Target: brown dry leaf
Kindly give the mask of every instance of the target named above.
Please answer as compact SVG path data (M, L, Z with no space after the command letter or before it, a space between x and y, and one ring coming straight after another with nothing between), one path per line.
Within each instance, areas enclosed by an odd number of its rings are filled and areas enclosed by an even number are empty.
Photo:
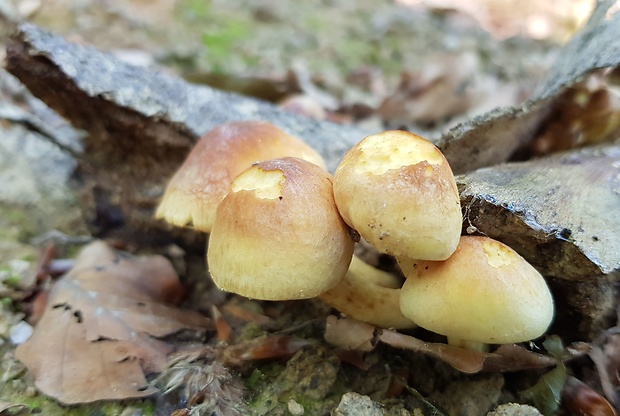
M601 352L600 359L595 357L593 353L589 354L595 363L601 377L601 382L606 398L615 405L620 407L620 328L615 328L617 333L610 335L606 343L602 346L603 350ZM607 371L600 371L605 367Z
M482 103L485 96L491 94L490 88L486 85L491 81L481 75L479 58L472 52L458 54L444 55L438 56L426 63L420 71L414 72L403 72L400 83L393 95L385 99L377 111L389 126L394 127L408 126L414 124L431 125L441 123L455 116L463 114ZM498 92L495 85L492 92Z
M452 346L446 344L432 343L425 342L414 337L402 334L392 330L379 330L378 340L391 346L397 348L406 349L430 355L447 363L454 368L465 373L475 373L483 371L484 363L486 354L475 351Z
M142 397L153 394L156 390L148 385L144 374L162 371L167 364L167 354L174 350L171 345L155 338L165 336L187 328L201 330L210 325L209 319L197 313L179 310L164 303L178 299L182 290L176 274L169 261L162 256L134 257L113 250L103 242L99 241L85 247L78 257L74 268L53 287L44 313L31 338L17 348L16 355L28 368L34 377L36 386L44 393L66 404L85 403L100 400L113 400Z
M281 358L279 359L290 358L301 349L313 343L307 340L286 335L279 335L273 334L258 338L247 340L220 350L218 357L224 363L231 366L236 366L248 361Z
M16 404L0 401L0 416L5 415L11 415L15 416L16 415L30 413L27 405L21 404Z
M572 415L585 415L608 416L617 416L616 412L610 403L602 396L589 386L576 378L569 376L563 389L561 399L563 407Z
M608 329L596 340L590 345L587 353L594 363L600 378L601 386L606 398L616 407L620 407L620 326L616 326ZM620 306L618 312L620 316Z
M340 319L335 316L331 315L327 317L324 338L327 342L331 344L347 350L370 351L374 349L375 327L366 323L352 319Z
M365 323L346 318L340 319L330 315L327 320L326 333L325 337L328 342L343 348L351 348L357 346L362 350L368 351L369 342L374 346L379 341L396 348L406 349L430 355L447 363L456 369L465 373L475 373L485 371L493 371L506 372L526 369L550 367L556 364L556 359L534 353L516 345L508 344L500 346L494 353L482 353L475 351L438 343L429 343L393 330L381 329Z

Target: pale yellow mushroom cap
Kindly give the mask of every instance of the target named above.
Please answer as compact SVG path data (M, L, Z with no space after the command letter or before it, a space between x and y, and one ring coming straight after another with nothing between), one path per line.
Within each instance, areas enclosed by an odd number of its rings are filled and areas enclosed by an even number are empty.
M289 156L307 160L325 169L325 163L319 154L302 141L286 133L271 123L259 121L240 121L223 124L213 129L200 138L182 165L169 182L162 200L155 213L155 218L162 218L173 225L180 226L192 225L197 230L210 233L214 220L217 205L226 194L234 178L254 162Z
M453 338L489 344L515 343L530 340L540 336L545 332L553 319L554 309L552 297L544 278L526 261L507 245L487 237L463 236L454 254L447 260L438 262L428 261L415 261L401 291L400 306L403 314L423 328Z
M340 217L334 202L331 176L326 171L311 163L295 158L285 158L257 163L242 173L233 181L231 190L218 206L215 221L208 245L207 260L210 273L217 286L223 290L261 300L279 300L312 298L337 285L345 275L352 257L354 245L349 228Z
M349 150L337 168L334 177L334 191L336 203L344 220L364 238L380 251L398 257L432 260L443 260L449 257L455 249L461 233L462 219L459 195L454 177L448 162L438 148L420 136L404 131L388 131L367 137Z

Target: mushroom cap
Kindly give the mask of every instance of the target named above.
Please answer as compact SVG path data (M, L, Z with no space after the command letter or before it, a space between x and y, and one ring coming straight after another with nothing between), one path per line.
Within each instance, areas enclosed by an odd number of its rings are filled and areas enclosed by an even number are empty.
M208 244L207 259L209 270L214 281L221 289L255 299L270 300L301 299L314 297L335 286L345 275L352 257L354 245L349 228L340 217L334 202L332 180L328 172L313 164L296 158L285 158L256 163L237 177L232 183L231 190L218 206L215 221Z
M462 219L459 195L454 177L448 162L438 148L420 136L404 131L387 131L382 133L368 136L348 151L337 168L334 177L334 192L337 205L343 219L363 237L380 251L398 257L432 260L443 260L449 257L456 248L461 233Z
M449 259L440 262L426 261L416 261L401 291L400 306L403 314L420 326L431 331L454 338L491 344L512 343L525 341L538 337L544 333L552 321L554 313L553 299L544 278L525 260L507 245L487 237L463 236L455 252Z
M183 164L169 182L162 200L155 213L155 218L162 218L173 225L178 226L192 225L197 230L210 233L214 220L217 205L229 190L230 184L237 175L257 161L292 156L307 160L326 169L325 163L318 153L302 141L286 133L271 123L259 121L238 121L219 125L201 137L189 154Z

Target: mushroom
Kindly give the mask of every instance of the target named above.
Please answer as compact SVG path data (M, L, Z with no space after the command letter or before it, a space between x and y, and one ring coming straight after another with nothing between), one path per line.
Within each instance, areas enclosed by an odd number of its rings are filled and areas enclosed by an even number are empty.
M223 290L262 300L302 299L315 297L337 285L346 273L352 258L354 245L350 230L338 213L333 198L332 179L328 172L309 162L295 158L284 158L256 163L242 173L232 182L231 189L218 206L208 246L207 260L210 273L216 285Z
M323 159L317 152L300 140L286 133L271 123L259 121L238 121L224 124L214 128L201 137L189 154L181 167L169 182L164 195L155 213L156 218L163 218L168 222L176 226L185 226L191 224L197 230L209 233L213 224L217 205L229 190L230 184L237 175L250 166L253 162L289 156L299 157L326 169Z
M229 190L232 182L235 177L254 162L287 156L298 156L325 169L325 164L320 155L301 141L288 135L271 123L255 121L244 121L228 123L217 127L205 134L197 143L182 166L170 181L155 215L176 226L185 226L191 224L196 230L208 233L212 231L217 206ZM403 320L407 322L406 326L410 328L413 324L402 316L398 307L397 290L388 287L395 277L368 266L356 266L338 284L340 289L331 291L331 306L346 313L351 317L363 320L365 316L371 316L366 309L359 310L346 304L345 299L353 297L355 305L360 304L363 295L365 305L376 305L374 310L380 310L378 316L396 316L395 320L384 318L385 325L389 327L401 327ZM360 265L363 261L356 259L355 264ZM379 278L379 282L369 283L375 278ZM243 291L229 289L238 293ZM311 297L306 292L305 297Z
M211 277L220 289L260 300L290 300L317 297L350 317L383 327L410 328L416 325L400 313L399 304L400 281L395 276L372 267L353 255L354 242L349 229L340 216L334 202L331 176L324 170L308 162L294 158L284 158L256 163L237 177L231 185L231 190L219 204L207 251L207 261Z
M320 295L319 299L346 315L353 318L379 327L401 329L412 328L417 325L401 313L399 305L401 282L396 276L373 267L357 257L353 256L350 266L344 278L333 288Z
M456 345L483 351L490 344L516 343L537 338L545 332L553 319L554 311L553 299L544 278L525 260L509 247L502 243L487 237L463 236L451 257L443 261L417 261L413 263L409 274L401 290L400 305L402 313L423 328L447 336L449 344Z
M419 136L405 131L386 131L365 138L346 153L334 175L334 191L336 203L343 219L365 239L381 252L393 255L398 259L445 260L455 251L461 233L462 219L459 194L452 171L444 156L433 144Z

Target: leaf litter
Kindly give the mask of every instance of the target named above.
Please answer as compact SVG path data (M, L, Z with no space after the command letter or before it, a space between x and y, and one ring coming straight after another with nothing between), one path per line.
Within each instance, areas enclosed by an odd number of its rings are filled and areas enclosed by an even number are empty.
M86 403L95 401L145 397L158 391L147 383L146 375L164 370L167 364L167 355L174 350L174 346L158 338L188 329L202 332L211 326L211 321L199 313L180 310L169 303L179 300L182 290L178 277L169 261L161 256L135 257L113 250L105 242L97 241L84 248L77 258L74 268L54 285L50 293L46 308L31 338L17 348L16 355L29 369L39 390L65 404Z
M477 351L451 346L447 344L426 342L412 336L388 329L381 329L365 323L348 318L338 318L334 316L328 316L325 334L326 341L336 346L346 349L356 349L364 351L371 351L380 342L396 348L419 352L441 360L463 373L472 374L480 372L505 372L550 367L557 363L556 359L527 350L515 344L504 344L492 353L482 353Z

